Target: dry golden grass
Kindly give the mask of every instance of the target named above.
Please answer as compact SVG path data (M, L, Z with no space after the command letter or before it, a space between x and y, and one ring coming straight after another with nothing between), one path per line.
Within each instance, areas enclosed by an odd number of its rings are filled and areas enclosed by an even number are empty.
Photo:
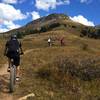
M5 41L4 39L0 38L0 66L1 68L2 64L4 64L6 60L5 61L4 54Z
M81 67L77 64L81 61L87 62L91 65L91 63L87 60L85 59L91 59L93 58L94 60L98 59L95 64L96 65L100 68L100 59L98 58L98 54L100 54L100 44L99 46L100 40L97 40L85 38L81 38L77 35L60 30L61 31L52 31L44 33L39 34L37 35L33 35L27 36L23 39L22 40L24 51L32 49L33 50L29 52L22 56L21 63L21 81L18 85L14 94L17 98L25 95L30 93L34 93L35 95L35 97L28 100L34 100L32 99L39 100L99 100L100 98L100 78L94 78L91 80L84 80L79 77L70 74L70 72L67 72L66 74L59 71L59 65L61 64L62 68L66 63L64 63L63 60L69 58L67 59L71 62L69 66L70 68L71 69L73 69L73 67L70 67L70 65L75 63L75 70ZM50 35L54 41L54 45L52 47L48 47L48 45L47 40ZM59 39L63 36L64 36L65 46L60 47L60 43ZM83 66L88 67L85 63ZM77 75L81 75L80 73L83 71L79 71L81 72ZM95 67L94 65L91 67ZM2 47L1 51L3 49ZM61 62L62 60L62 64Z

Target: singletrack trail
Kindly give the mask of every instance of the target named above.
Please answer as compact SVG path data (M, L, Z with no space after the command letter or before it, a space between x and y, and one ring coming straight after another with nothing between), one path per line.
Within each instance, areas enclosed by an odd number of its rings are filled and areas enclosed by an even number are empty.
M30 49L28 50L27 50L23 53L26 54L34 50L35 49Z
M6 74L7 74L7 68L8 64L6 64L2 65L2 67L0 69L0 76Z
M9 91L8 87L9 83L9 73L7 72L7 68L8 64L4 64L4 66L3 64L0 70L0 100L15 100L13 98L13 94L10 94Z

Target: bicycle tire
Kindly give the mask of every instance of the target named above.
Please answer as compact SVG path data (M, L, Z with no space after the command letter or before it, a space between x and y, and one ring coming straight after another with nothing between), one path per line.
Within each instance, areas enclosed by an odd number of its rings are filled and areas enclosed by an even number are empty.
M14 86L16 83L16 66L14 64Z
M10 92L14 92L15 86L15 80L16 82L15 77L15 67L13 66L11 67L10 68L10 84L9 89L10 87Z

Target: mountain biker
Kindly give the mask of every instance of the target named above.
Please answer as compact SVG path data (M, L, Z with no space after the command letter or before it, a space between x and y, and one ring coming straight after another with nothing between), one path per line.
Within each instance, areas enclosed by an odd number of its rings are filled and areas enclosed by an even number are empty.
M63 36L60 40L61 47L62 46L66 45L65 44L64 42L64 38Z
M49 36L48 41L48 45L51 46L51 38Z
M10 39L6 42L5 48L4 55L8 57L8 65L9 63L7 71L9 72L10 71L11 59L13 59L14 64L16 67L16 80L19 80L19 73L20 69L19 71L20 65L19 67L20 63L20 54L24 54L23 53L21 42L19 42L16 35L12 35Z

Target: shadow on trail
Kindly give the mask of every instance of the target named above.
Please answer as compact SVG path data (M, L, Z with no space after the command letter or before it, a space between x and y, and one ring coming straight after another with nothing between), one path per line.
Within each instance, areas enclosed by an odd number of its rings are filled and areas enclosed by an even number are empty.
M0 75L0 100L15 100L13 97L13 93L12 95L9 91L9 75L7 74L3 75Z

